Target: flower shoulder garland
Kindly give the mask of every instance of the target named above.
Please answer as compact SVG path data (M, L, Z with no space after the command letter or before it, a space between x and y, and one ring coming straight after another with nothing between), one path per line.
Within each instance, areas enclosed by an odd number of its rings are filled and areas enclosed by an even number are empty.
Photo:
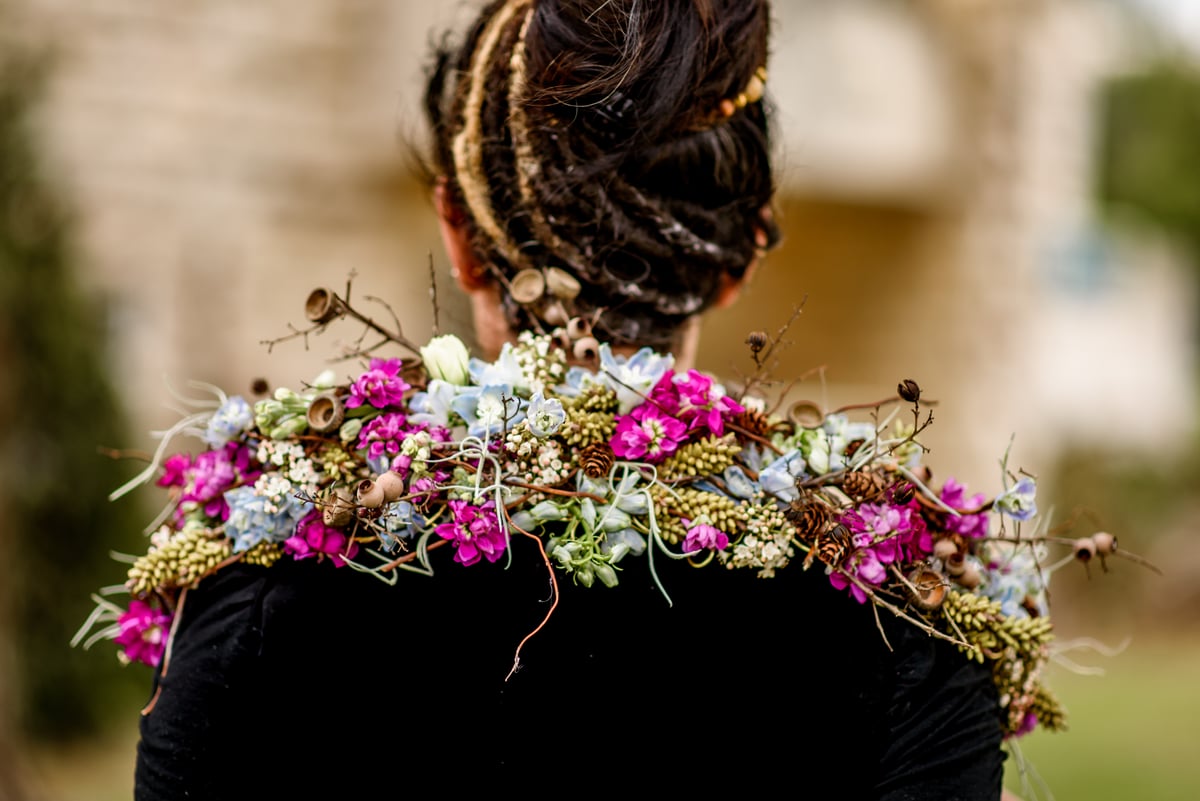
M591 338L585 320L545 333L524 332L491 363L471 357L459 339L444 334L417 348L351 308L346 296L318 288L308 299L309 332L350 317L412 352L412 359L381 358L359 348L366 370L343 384L329 370L299 390L283 388L254 403L211 387L214 396L163 436L159 451L144 472L112 494L115 499L152 479L170 498L149 528L149 550L130 561L125 583L102 589L74 644L113 640L122 662L160 663L182 594L223 567L238 562L268 567L282 560L320 560L392 583L405 571L433 575L430 551L448 545L461 566L502 559L515 532L539 536L557 572L584 586L619 584L619 564L626 559L682 558L703 569L748 570L769 581L779 570L821 569L850 602L870 603L956 645L966 657L991 665L1007 737L1064 727L1064 709L1041 680L1054 640L1046 592L1050 573L1068 562L1128 556L1105 531L1081 538L1059 537L1037 513L1035 477L1002 469L1000 490L990 497L951 479L933 486L918 436L929 424L917 383L906 379L893 397L828 413L804 402L779 415L761 399L766 365L788 326L772 337L757 331L747 341L758 371L735 393L697 370L676 370L672 356L645 349L623 356ZM164 457L176 435L197 435L205 448ZM1065 548L1064 558L1050 558L1054 546ZM125 594L131 599L122 607L110 598ZM852 420L852 411L869 413L869 420ZM585 366L569 363L583 351Z

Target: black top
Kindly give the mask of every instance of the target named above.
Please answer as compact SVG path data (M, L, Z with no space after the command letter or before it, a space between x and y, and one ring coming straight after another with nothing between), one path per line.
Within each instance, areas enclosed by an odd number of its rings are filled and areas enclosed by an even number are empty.
M517 646L546 616L552 596L547 570L533 541L515 536L512 564L452 564L449 546L433 552L435 577L400 573L395 587L330 563L284 561L270 569L233 565L189 591L154 710L142 718L135 793L137 799L316 798L386 798L470 791L534 793L550 797L664 790L821 791L820 798L998 800L1003 760L1000 717L989 670L908 624L835 590L819 566L805 572L798 561L767 580L749 571L655 559L673 607L654 585L645 558L626 558L618 587L577 587L558 573L560 602L547 623L521 650L521 668L506 681Z

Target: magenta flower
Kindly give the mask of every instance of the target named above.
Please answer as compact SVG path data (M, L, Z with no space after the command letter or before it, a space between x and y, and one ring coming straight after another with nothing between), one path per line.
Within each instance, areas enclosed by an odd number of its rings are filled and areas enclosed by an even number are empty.
M397 359L386 360L374 358L370 362L369 369L353 382L349 398L345 402L346 408L356 408L366 402L379 409L391 406L403 407L403 394L411 387L400 377L401 361Z
M358 450L366 450L368 458L374 460L386 454L393 456L399 453L403 438L407 433L405 415L400 413L387 413L378 416L367 423L360 432L357 446Z
M141 600L132 599L128 610L118 618L119 632L113 641L122 648L121 654L125 659L155 667L160 663L164 652L172 617L171 613L156 608Z
M943 486L940 496L941 500L949 506L961 512L969 512L980 508L986 503L986 496L980 492L967 498L965 492L966 486L949 477ZM969 538L981 538L988 534L988 520L986 512L977 514L946 515L945 528L948 532L956 533Z
M932 538L914 501L907 505L863 503L855 514L861 524L861 534L851 525L851 530L856 533L855 544L861 547L872 546L878 549L886 547L888 553L897 548L911 561L922 559L932 551Z
M187 472L190 468L192 463L190 455L185 453L180 453L171 456L165 460L163 467L164 473L156 482L157 487L184 487L187 482Z
M705 524L698 524L688 529L682 546L685 553L692 553L707 549L718 551L723 550L729 546L729 536L722 531L711 525Z
M358 544L349 539L343 531L324 525L320 509L314 509L298 522L295 533L284 542L284 550L298 560L313 557L322 558L329 556L335 567L343 567L347 559L351 559L357 554Z
M687 429L684 423L659 411L657 407L647 403L636 407L630 414L618 417L616 429L610 444L616 456L623 459L642 460L651 463L660 462L676 451L680 443L686 438Z
M454 542L455 552L454 560L466 566L475 565L483 556L490 562L496 562L508 546L504 533L500 528L494 502L490 500L478 507L466 501L452 500L448 502L454 521L441 524L436 528L437 535Z
M888 575L885 564L873 548L857 548L842 566L842 570L854 576L868 586L882 586ZM865 591L857 584L853 582L840 570L830 570L829 575L830 582L835 588L843 589L849 588L851 595L860 603L864 603L869 599Z
M647 402L662 412L683 421L690 432L705 427L712 435L721 436L724 432L724 423L727 418L745 411L744 407L729 397L721 395L714 398L712 378L695 370L689 370L686 377L682 378L672 371L666 373L651 391Z
M182 486L175 518L181 526L188 513L198 509L206 516L223 522L228 520L230 510L224 494L233 487L256 480L261 474L261 467L254 461L250 447L231 441L222 447L201 452L193 461L183 454L172 456L164 465L165 473L157 482L159 486Z

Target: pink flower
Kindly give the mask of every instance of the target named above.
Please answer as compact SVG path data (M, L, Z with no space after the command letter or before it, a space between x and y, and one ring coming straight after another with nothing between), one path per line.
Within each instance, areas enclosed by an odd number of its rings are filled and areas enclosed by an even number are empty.
M165 648L172 616L167 612L138 599L133 599L128 609L118 618L119 632L113 641L121 647L123 657L133 662L140 662L155 668L161 661Z
M357 446L358 450L366 450L369 459L376 459L386 454L394 456L399 453L402 440L408 432L405 426L406 420L405 415L398 413L387 413L378 416L367 423L360 432Z
M356 408L367 402L380 409L390 406L403 407L403 393L411 388L399 375L402 362L398 359L385 360L373 358L367 371L353 382L349 398L345 402L346 408Z
M163 467L164 473L156 482L156 486L163 487L184 487L187 481L187 473L192 464L190 455L185 453L173 455L165 460Z
M842 566L842 570L854 576L868 586L881 586L887 579L887 569L872 548L860 548L853 551ZM840 570L832 570L829 574L830 584L839 589L849 589L852 596L860 603L865 603L868 599L866 592L857 584L853 582Z
M704 524L698 524L688 529L683 544L683 552L692 553L705 549L711 549L717 551L726 549L729 544L729 537L723 532L712 525Z
M862 503L855 515L861 523L860 528L850 527L856 533L855 544L861 547L873 546L881 554L891 554L892 558L883 561L893 561L900 552L909 560L918 560L929 555L932 549L932 538L923 519L920 515L915 500L907 505Z
M636 407L629 415L619 416L611 445L616 456L623 459L642 460L651 463L660 462L676 451L680 443L686 438L687 429L684 423L659 411L657 407L647 403Z
M466 566L476 564L483 556L490 562L496 562L507 548L506 537L500 528L494 502L490 500L479 506L475 506L466 501L452 500L448 502L454 521L441 524L436 528L437 535L454 542L455 552L454 560Z
M314 509L297 523L295 534L284 542L284 550L298 560L313 557L323 558L329 556L335 567L343 567L347 559L351 559L357 554L358 544L350 540L342 530L326 526L323 522L322 515L319 509Z
M965 494L966 486L949 477L943 486L940 496L942 501L951 507L961 512L969 512L982 507L986 501L986 496L980 492L967 498ZM945 528L948 532L955 533L971 538L978 538L986 536L988 531L988 520L986 512L978 514L946 515Z

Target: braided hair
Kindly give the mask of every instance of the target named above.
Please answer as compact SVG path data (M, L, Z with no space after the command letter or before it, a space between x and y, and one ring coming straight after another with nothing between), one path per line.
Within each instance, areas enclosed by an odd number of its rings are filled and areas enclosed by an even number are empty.
M728 101L742 91L766 63L769 16L768 0L494 0L485 7L457 48L443 44L436 53L424 100L434 142L433 162L451 202L463 212L472 247L500 285L506 315L515 330L561 323L527 298L514 299L512 279L523 272L556 268L572 277L571 313L593 317L595 331L616 344L673 345L686 320L713 304L726 276L739 280L756 255L756 237L777 235L765 210L773 194L766 112L761 97L745 98L734 114Z

